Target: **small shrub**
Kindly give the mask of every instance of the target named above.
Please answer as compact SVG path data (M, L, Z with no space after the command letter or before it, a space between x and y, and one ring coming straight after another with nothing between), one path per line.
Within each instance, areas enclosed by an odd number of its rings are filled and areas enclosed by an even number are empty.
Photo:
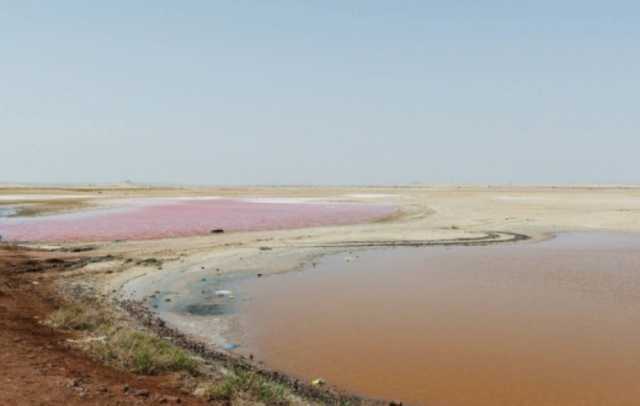
M155 374L166 372L186 371L194 374L197 366L195 361L183 350L161 339L142 332L126 328L115 330L111 329L106 334L108 338L101 342L97 342L92 345L92 351L99 358L113 365L142 374Z
M95 330L106 322L106 317L92 306L83 306L76 304L67 304L62 306L50 315L48 323L57 328L69 330L74 330L91 331Z
M233 398L237 389L233 385L231 381L225 379L223 382L209 385L205 390L204 395L208 400L227 401L231 401Z
M287 397L287 389L282 385L278 383L270 381L263 376L255 372L237 368L232 372L225 376L222 381L209 386L205 392L205 396L210 400L226 401L230 401L239 396L247 395L256 400L269 405L289 405L290 403Z

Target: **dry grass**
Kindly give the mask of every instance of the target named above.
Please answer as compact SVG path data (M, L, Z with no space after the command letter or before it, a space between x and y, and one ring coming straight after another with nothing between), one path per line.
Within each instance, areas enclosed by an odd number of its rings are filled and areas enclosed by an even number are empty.
M269 405L290 405L289 395L289 391L284 385L273 382L256 372L239 368L237 368L225 375L221 381L205 386L205 397L210 400L223 401L233 401L239 399L243 399L260 402Z
M72 211L83 209L90 207L91 205L87 200L79 199L60 199L58 200L37 201L7 202L11 204L19 205L14 216L29 217Z
M209 400L233 404L258 405L274 405L309 404L308 402L292 401L296 399L289 388L254 371L237 367L230 370L224 369L212 375L206 372L207 368L186 351L152 334L132 328L96 303L92 301L85 301L80 304L72 303L63 305L49 317L48 324L57 328L85 333L85 337L75 341L93 358L113 367L139 374L152 375L174 372L184 372L199 381L200 396Z
M108 317L102 312L92 306L75 304L65 304L49 316L49 324L54 327L67 330L94 331L108 322Z
M97 339L85 340L83 345L90 354L104 362L115 367L141 374L156 374L167 372L185 371L194 375L197 371L197 363L187 352L172 344L150 334L125 326L115 326L114 318L91 302L80 304L67 304L62 306L50 316L48 322L51 326L67 330L84 331L93 334Z
M151 375L169 372L177 372L181 371L196 375L198 363L184 350L168 342L147 333L127 328L109 328L105 331L104 340L90 342L89 351L97 358L110 365L137 373Z

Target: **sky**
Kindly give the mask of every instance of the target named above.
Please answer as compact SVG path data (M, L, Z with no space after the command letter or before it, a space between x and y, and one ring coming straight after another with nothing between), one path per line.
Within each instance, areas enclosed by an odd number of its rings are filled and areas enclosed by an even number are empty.
M640 2L574 0L500 1L496 0L420 1L342 0L274 1L58 1L0 0L0 182L49 183L108 183L129 180L142 183L213 185L385 185L414 183L437 184L640 184Z

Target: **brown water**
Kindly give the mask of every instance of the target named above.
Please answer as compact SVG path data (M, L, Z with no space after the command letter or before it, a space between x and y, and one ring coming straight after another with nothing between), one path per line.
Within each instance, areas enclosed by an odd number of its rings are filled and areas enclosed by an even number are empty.
M317 267L301 272L273 276L242 282L237 288L251 298L242 308L243 352L254 354L268 366L307 379L320 377L341 388L372 397L402 400L410 404L455 406L460 405L539 405L640 405L640 236L617 234L567 234L550 241L485 247L383 249L351 254L353 261L345 261L346 255L325 258Z

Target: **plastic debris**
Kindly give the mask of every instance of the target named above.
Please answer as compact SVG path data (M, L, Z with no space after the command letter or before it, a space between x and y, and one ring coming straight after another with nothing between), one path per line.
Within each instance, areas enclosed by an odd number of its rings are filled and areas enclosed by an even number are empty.
M223 349L228 350L228 351L233 350L239 347L239 345L231 343L228 343L223 345Z
M323 379L319 378L312 380L311 383L314 386L321 386L325 384L326 383Z
M233 295L231 291L229 290L216 290L215 293L216 296L221 297L233 297Z

